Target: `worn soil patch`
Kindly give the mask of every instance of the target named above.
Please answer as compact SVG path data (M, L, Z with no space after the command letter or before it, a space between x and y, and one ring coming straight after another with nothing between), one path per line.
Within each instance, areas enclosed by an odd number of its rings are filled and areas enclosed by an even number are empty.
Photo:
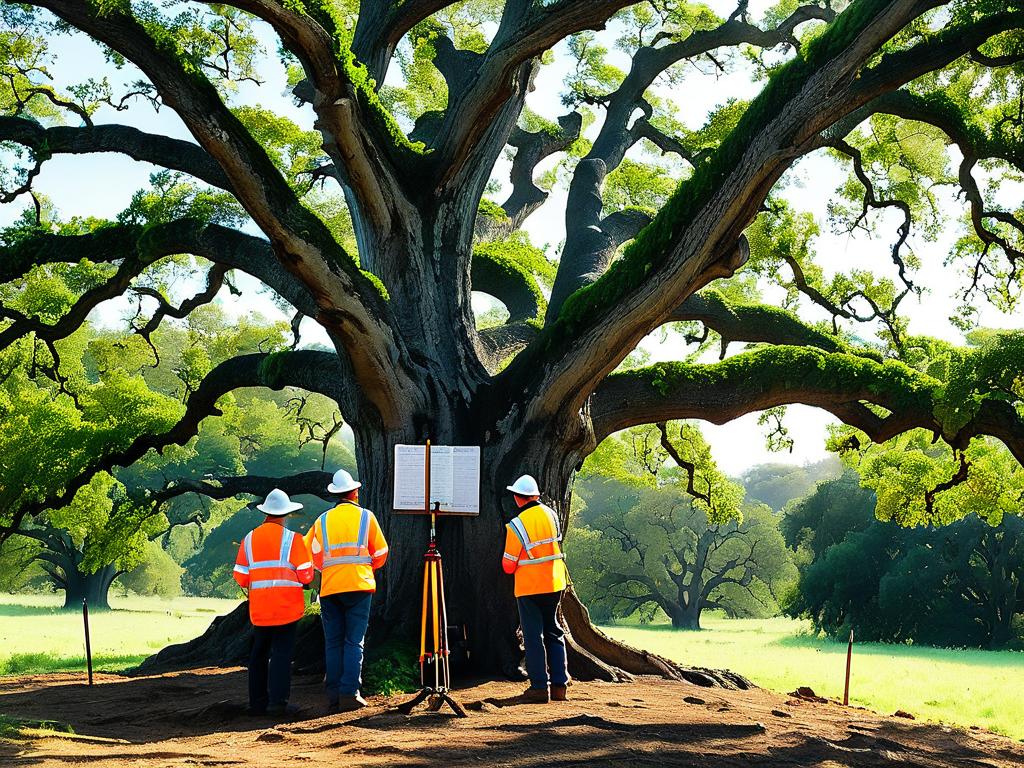
M571 686L571 701L541 705L515 703L522 685L489 682L457 691L457 697L471 712L465 720L421 708L408 717L394 710L407 697L373 697L370 708L353 714L326 716L319 678L296 677L292 701L303 709L293 720L282 722L245 716L246 678L244 670L204 669L137 678L100 674L92 689L81 683L81 676L58 675L0 678L0 713L17 717L65 721L76 736L36 732L25 738L0 742L0 766L88 765L148 767L334 765L384 766L466 765L559 767L616 764L628 766L814 766L820 768L898 766L902 768L1024 766L1024 744L984 731L960 729L884 716L830 702L805 701L760 690L724 691L657 679L641 679L630 684L586 683Z

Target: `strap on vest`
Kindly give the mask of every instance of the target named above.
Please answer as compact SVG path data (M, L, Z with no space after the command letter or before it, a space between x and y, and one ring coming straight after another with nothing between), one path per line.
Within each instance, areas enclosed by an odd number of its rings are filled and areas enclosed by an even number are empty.
M280 561L288 562L290 566L290 552L293 540L295 534L288 529L282 526L282 530L280 556Z
M282 539L280 552L278 560L254 561L252 551L252 532L246 535L245 540L245 546L246 556L248 563L247 570L263 568L285 568L294 570L295 566L290 562L290 552L295 533L282 527Z
M550 561L564 559L564 553L560 553L537 558L532 557L532 549L542 545L560 542L562 538L557 518L549 511L545 509L545 512L552 523L556 534L555 536L539 540L530 540L528 533L520 517L514 518L510 523L511 528L522 545L527 554L526 558L519 560L520 565L537 564Z
M368 543L370 519L370 511L360 507L360 523L356 541L336 544L331 544L327 532L327 512L321 518L321 535L324 552L322 569L338 565L372 565L372 559L368 552ZM359 554L351 555L331 555L332 551L356 548Z
M523 547L528 553L532 547L526 530L520 518L516 517L510 522L510 526Z
M518 561L520 565L524 565L537 564L545 562L564 559L565 557L564 553L560 553L538 558L531 558Z
M252 531L245 536L244 544L248 565L244 572L249 572L254 569L271 568L278 568L289 569L294 575L294 579L265 579L252 581L249 585L250 590L255 590L279 587L302 587L295 573L295 567L290 561L290 551L296 534L283 526L278 560L253 561L252 546Z

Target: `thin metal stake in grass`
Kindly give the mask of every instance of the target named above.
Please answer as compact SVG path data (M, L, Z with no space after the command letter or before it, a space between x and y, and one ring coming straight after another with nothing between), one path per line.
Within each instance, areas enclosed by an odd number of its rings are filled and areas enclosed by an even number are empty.
M83 598L83 615L85 638L86 655L88 674L88 685L93 686L93 672L91 650L88 607L87 600Z
M854 638L854 632L852 628L850 633L846 666L844 696L843 702L844 706L849 706L849 701L850 677L851 672L852 650Z

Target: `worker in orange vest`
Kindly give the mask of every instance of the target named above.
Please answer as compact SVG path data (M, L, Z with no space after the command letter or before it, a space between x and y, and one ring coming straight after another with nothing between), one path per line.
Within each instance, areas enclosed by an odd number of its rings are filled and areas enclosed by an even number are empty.
M248 668L249 714L293 714L298 708L288 706L291 677L291 664L297 624L304 611L303 586L309 584L314 576L313 565L303 537L288 529L284 524L286 516L302 508L302 504L290 500L286 493L274 488L257 508L266 515L264 522L245 536L239 547L233 574L236 581L247 592L250 618L253 625L253 640Z
M325 639L326 688L330 712L351 711L367 706L360 693L364 638L369 624L371 600L376 587L374 572L386 563L388 546L374 513L360 506L358 490L362 485L348 472L341 468L334 475L327 491L340 497L340 504L320 516L305 535L315 568L321 571L320 598L321 618Z
M557 513L539 501L540 492L536 481L531 475L523 475L512 485L508 487L520 512L506 527L506 540L502 564L506 573L515 574L515 590L521 622L530 687L523 694L524 700L534 703L547 703L550 698L557 701L566 701L569 680L564 632L558 621L557 613L562 594L568 583L568 575L560 545L561 535Z

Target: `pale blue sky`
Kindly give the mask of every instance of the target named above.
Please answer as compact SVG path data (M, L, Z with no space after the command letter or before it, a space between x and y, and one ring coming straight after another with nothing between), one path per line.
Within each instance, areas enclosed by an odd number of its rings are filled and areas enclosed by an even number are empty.
M113 154L54 158L47 163L34 186L53 200L63 216L84 215L112 217L127 206L134 191L146 186L154 167ZM895 276L889 253L897 221L887 219L876 238L860 231L852 236L832 234L827 224L827 204L845 173L835 162L821 154L803 159L789 175L785 196L799 209L812 212L821 224L823 233L815 245L827 274L859 267ZM823 458L825 429L832 420L828 414L805 407L791 407L786 423L797 442L793 453L768 454L754 413L722 427L705 425L717 461L732 475L763 461L802 463ZM930 291L920 301L903 305L910 316L910 330L959 341L963 338L947 319L958 302L952 297L963 285L962 277L942 263L957 232L963 205L949 189L942 204L952 213L954 222L935 243L912 234L910 244L923 263L917 280ZM675 100L687 125L698 128L713 107L728 97L751 98L759 89L743 71L721 77L702 75L693 68L680 86L659 89L659 94ZM130 65L118 73L105 63L99 48L81 34L55 39L53 48L61 53L52 68L58 86L106 75L113 81L130 81L140 76ZM287 115L304 127L312 127L312 111L295 105L285 90L284 70L271 56L260 72L266 83L259 87L245 83L234 98L239 103L257 103ZM169 108L155 113L148 104L141 102L122 114L106 108L95 115L95 122L125 122L147 131L190 139L183 124ZM525 227L535 243L557 247L564 235L565 191L555 191L546 205L529 219ZM568 64L563 56L542 70L527 104L550 119L566 111L558 99ZM254 298L250 289L240 300L225 293L219 299L227 312L238 316L255 309L268 317L284 317L265 297ZM682 342L673 338L664 343L655 335L642 344L656 360L676 359L684 353ZM1024 327L1024 311L1005 316L986 306L981 315L981 324L994 327ZM108 303L98 310L96 320L104 324L120 323L130 303L124 299ZM27 203L25 199L0 208L0 224L7 224ZM312 321L306 320L303 328L304 342L323 339ZM494 175L498 181L507 182L507 161L501 161ZM781 301L781 290L767 284L764 289L769 300ZM1002 193L1019 201L1021 189L1016 185ZM718 11L729 14L730 3L711 2ZM256 282L242 277L238 281L242 288L254 289ZM274 51L269 29L263 31L269 50ZM195 289L195 285L180 285L183 296ZM756 13L767 4L751 2L751 10ZM614 61L625 68L624 57Z

